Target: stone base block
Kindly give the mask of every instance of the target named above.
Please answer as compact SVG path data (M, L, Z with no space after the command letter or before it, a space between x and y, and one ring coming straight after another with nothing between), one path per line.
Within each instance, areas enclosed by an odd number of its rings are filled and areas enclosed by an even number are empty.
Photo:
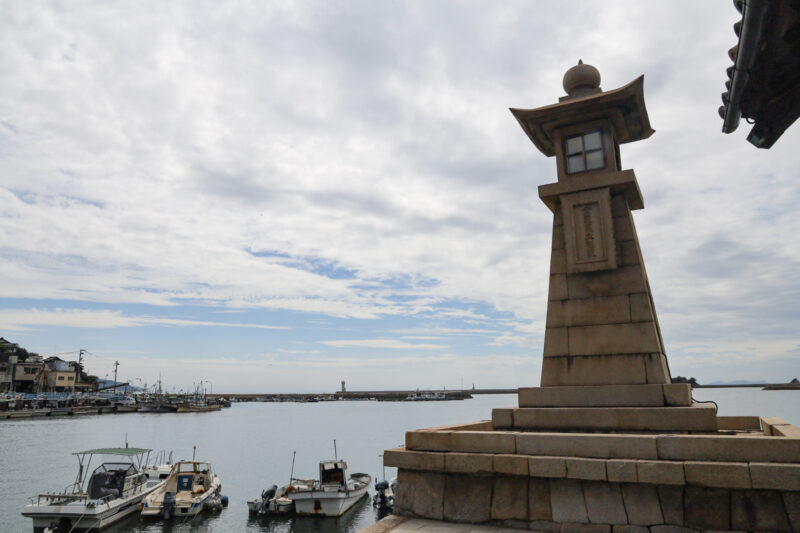
M663 353L646 353L645 354L605 355L587 355L545 356L543 360L541 384L543 387L556 386L628 385L668 384L669 378L664 372L665 365Z
M519 402L519 407L523 408L544 407L649 407L680 406L688 407L692 405L690 384L676 384L656 385L619 385L597 386L561 386L526 388L520 388L518 392Z
M777 417L765 417L760 419L764 434L770 436L800 437L800 428L796 427Z
M445 487L445 474L425 472L416 472L398 469L398 490L396 496L395 511L401 515L420 516L436 520L443 520L443 507Z
M784 437L748 436L684 435L659 435L657 439L658 455L660 459L675 461L712 461L749 462L753 464L760 462L769 463L794 463L800 465L800 439Z
M567 456L593 458L599 458L658 459L657 444L657 436L653 435L592 434L572 433L540 433L520 433L517 437L517 453L538 456Z
M485 522L491 519L493 478L485 477L446 475L443 512L445 520L457 522L478 523Z
M599 408L570 407L556 408L518 408L512 410L512 429L561 430L565 429L576 430L677 431L717 431L716 413L713 405L696 404L691 407L621 407Z
M450 522L480 524L557 533L604 531L622 533L674 533L724 531L769 532L797 532L799 492L793 491L712 488L687 485L683 486L567 479L524 478L520 477L409 472L400 469L395 514ZM421 530L425 533L442 533L443 524L430 523L426 525L402 521L396 526L405 533ZM451 528L454 533L471 530L490 533L490 529L466 526ZM383 529L373 533L390 533Z
M721 430L758 431L762 430L760 419L756 416L718 416L717 421L718 429Z

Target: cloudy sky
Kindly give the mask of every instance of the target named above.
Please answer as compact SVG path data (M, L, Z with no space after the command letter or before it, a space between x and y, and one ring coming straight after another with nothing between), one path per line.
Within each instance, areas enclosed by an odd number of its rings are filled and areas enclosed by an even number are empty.
M561 76L580 58L601 70L603 89L618 88L644 73L646 102L656 134L647 141L622 146L623 167L635 169L647 205L635 217L673 374L707 381L746 379L784 381L800 374L800 272L798 155L800 127L795 126L768 152L746 143L747 124L724 136L717 113L738 14L728 0L661 2L531 1L477 2L415 1L191 2L3 2L0 15L0 335L44 355L87 349L88 370L104 378L118 359L121 379L153 384L160 372L167 388L188 388L201 379L211 381L215 391L333 391L343 378L351 389L533 386L540 378L552 215L537 197L537 185L555 181L555 162L535 149L507 109L546 106L562 95Z

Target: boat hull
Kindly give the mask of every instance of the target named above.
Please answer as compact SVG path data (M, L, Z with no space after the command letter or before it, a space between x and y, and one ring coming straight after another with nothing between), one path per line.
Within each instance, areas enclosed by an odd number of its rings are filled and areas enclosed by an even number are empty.
M262 507L263 499L259 497L259 498L247 502L249 512L252 514L286 514L294 512L295 508L294 502L287 498L270 499L267 505Z
M72 502L59 505L49 503L27 505L23 511L22 515L33 519L33 533L43 533L46 528L56 525L67 526L66 530L74 533L99 531L125 518L138 511L138 505L144 498L161 486L164 482L159 482L151 485L131 496L104 503L99 503L95 500L90 500L93 504L92 508L84 502Z
M56 525L67 526L66 530L74 533L97 532L129 516L138 510L138 501L122 509L110 509L104 512L89 515L82 512L50 512L22 514L33 518L33 533L43 533L46 528Z
M176 518L196 516L205 510L207 504L211 499L220 497L219 487L208 491L201 496L188 501L180 502L176 502L173 508L172 516ZM162 506L151 506L141 509L141 516L144 518L158 518L162 517Z
M308 498L302 497L297 499L293 499L295 506L295 510L298 515L316 515L332 517L337 517L342 515L346 512L355 504L366 496L367 492L365 487L363 490L344 493L340 496L318 491L308 494Z
M184 461L175 464L160 488L144 499L141 511L142 518L169 518L194 517L207 509L212 510L222 508L221 491L222 487L219 477L210 472L208 468L199 472L196 465L188 470L179 469L189 464L208 465L204 462ZM196 480L195 476L211 476L203 481L205 490L201 493L195 491L194 484ZM171 498L166 497L171 494Z
M222 406L220 405L193 406L192 406L182 405L176 411L180 413L202 412L217 411L221 410Z
M316 515L334 517L341 516L360 500L367 496L369 486L372 478L367 474L355 475L351 476L357 483L357 487L352 490L344 490L330 491L317 488L313 490L299 490L288 495L295 505L295 512L299 515Z
M144 404L138 408L138 412L145 413L161 413L178 412L178 406L169 404Z

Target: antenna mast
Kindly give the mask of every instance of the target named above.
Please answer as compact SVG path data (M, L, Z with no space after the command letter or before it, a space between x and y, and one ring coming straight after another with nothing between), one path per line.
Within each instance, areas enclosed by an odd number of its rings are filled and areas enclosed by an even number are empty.
M115 361L114 366L114 385L113 390L115 395L116 394L117 380L117 372L119 364L118 361Z

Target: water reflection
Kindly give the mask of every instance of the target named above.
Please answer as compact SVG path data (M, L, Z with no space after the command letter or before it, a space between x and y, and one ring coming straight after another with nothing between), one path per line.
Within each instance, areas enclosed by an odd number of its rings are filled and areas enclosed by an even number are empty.
M225 527L221 517L224 510L220 513L202 513L192 518L179 519L175 518L167 521L157 520L142 520L137 513L131 517L120 522L109 528L103 530L104 533L206 533L225 531L236 531L229 527Z
M238 532L243 530L249 533L351 533L390 514L390 510L373 507L371 496L367 496L357 503L341 517L336 518L316 516L272 515L242 517L241 525L236 525L237 520L231 520L230 508L214 514L204 513L192 519L174 519L167 521L144 521L135 515L103 531L109 533L218 533L223 531ZM242 510L237 508L234 512Z

